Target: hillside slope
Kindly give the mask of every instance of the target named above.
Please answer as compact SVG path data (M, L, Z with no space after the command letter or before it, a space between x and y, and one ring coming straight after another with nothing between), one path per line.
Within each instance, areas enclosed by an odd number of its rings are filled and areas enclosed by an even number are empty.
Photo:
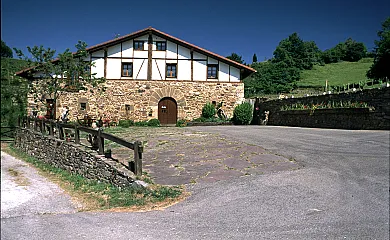
M327 79L328 81L328 85L333 86L338 86L349 83L358 83L367 80L366 73L370 67L373 63L373 58L365 58L357 62L341 62L337 63L327 64L323 66L314 66L312 70L306 70L302 71L301 76L301 80L296 83L299 88L313 88L324 87Z

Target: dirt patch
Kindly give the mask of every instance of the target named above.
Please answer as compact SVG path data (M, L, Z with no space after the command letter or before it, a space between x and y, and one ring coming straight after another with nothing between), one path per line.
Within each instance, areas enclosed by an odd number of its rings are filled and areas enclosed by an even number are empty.
M233 177L242 176L246 176L254 174L263 174L272 172L298 169L299 167L297 163L281 156L277 156L270 153L260 146L248 144L224 137L216 133L203 132L191 127L184 128L168 127L153 128L143 127L132 127L128 128L113 128L104 130L129 141L133 141L138 140L144 143L143 170L148 173L156 183L166 185L178 185L202 182L212 182L222 180L227 180ZM106 141L105 149L111 149L114 158L126 165L133 157L133 152L130 150ZM281 164L286 162L290 164Z
M19 171L12 168L7 169L7 170L10 175L10 176L14 177L14 182L19 186L27 186L31 184L29 180L24 176L22 172Z

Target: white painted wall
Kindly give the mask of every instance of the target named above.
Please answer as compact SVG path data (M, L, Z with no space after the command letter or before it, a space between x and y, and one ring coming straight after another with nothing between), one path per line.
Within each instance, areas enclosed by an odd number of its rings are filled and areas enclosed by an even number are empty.
M107 51L107 56L110 57L121 57L121 44L118 44L108 48Z
M207 73L207 66L206 61L194 61L193 66L193 80L198 81L206 81Z
M157 62L158 67L160 71L162 78L163 79L165 79L166 73L166 69L165 60L156 60ZM159 76L160 78L160 75Z
M155 58L152 62L152 80L164 80L165 78L165 61L163 60L155 60ZM160 74L161 72L161 76Z
M191 80L191 61L183 60L179 60L178 63L178 80Z
M134 58L148 58L148 51L146 51L134 50Z
M133 79L141 79L145 80L147 77L147 69L148 63L147 59L134 59L133 64Z
M200 60L198 59L207 60L207 57L204 55L194 51L193 55L194 59Z
M165 58L166 51L153 51L152 54L152 58Z
M152 72L152 80L165 80L166 70L166 63L177 63L178 80L191 80L191 56L190 49L176 44L163 38L153 35ZM138 41L144 41L144 51L133 51L133 40L130 40L107 48L107 79L121 79L121 62L133 62L133 79L138 79L143 80L147 78L148 56L148 34L134 39ZM193 56L196 60L193 64L193 81L214 81L229 82L229 64L220 62L216 59L194 51ZM98 57L100 58L93 60L96 66L92 68L92 73L97 73L96 77L104 77L104 51L100 50L92 53L92 57ZM207 79L207 64L219 64L218 79ZM240 69L230 66L230 82L240 82ZM156 51L156 41L167 41L167 51ZM129 59L110 59L110 57L121 57ZM199 59L205 60L207 61L199 61ZM127 77L122 77L125 78L132 79Z
M108 57L107 62L107 67L106 78L109 79L120 79L121 77L121 70L122 72L121 65L121 59L109 59Z
M100 50L92 53L92 57L104 57L104 50Z
M191 59L190 49L183 47L179 45L178 50L178 59Z
M154 41L167 41L163 38L159 37L155 35L152 35L153 42Z
M128 41L124 42L122 44L122 57L129 57L129 58L133 57L133 40Z
M173 43L174 42L167 41L167 58L177 59L177 44Z
M231 74L230 78L230 82L239 82L240 80L240 70L237 68L231 66L230 69L230 74Z
M219 67L218 80L221 81L225 82L229 81L229 65L222 62L219 62Z
M214 59L210 57L208 57L208 64L218 64L218 60Z
M100 59L96 59L92 61L94 64L91 69L91 73L96 73L95 77L97 78L104 77L104 59L102 58L98 58Z

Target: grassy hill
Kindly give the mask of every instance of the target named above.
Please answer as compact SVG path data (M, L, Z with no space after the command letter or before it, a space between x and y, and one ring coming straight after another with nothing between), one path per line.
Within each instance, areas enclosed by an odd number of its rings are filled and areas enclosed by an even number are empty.
M306 70L301 73L301 80L297 82L298 88L320 88L325 86L325 81L328 80L328 85L333 86L339 86L344 84L353 83L358 83L367 80L366 73L367 71L373 63L373 58L365 58L357 62L343 62L337 63L327 64L323 66L314 66L312 70Z

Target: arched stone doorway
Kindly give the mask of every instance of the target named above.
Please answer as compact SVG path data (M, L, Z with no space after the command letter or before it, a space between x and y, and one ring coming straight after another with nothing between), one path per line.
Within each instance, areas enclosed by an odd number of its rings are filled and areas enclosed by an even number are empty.
M159 120L162 125L175 125L177 121L177 105L176 100L170 97L164 97L159 101L158 106L158 118Z

